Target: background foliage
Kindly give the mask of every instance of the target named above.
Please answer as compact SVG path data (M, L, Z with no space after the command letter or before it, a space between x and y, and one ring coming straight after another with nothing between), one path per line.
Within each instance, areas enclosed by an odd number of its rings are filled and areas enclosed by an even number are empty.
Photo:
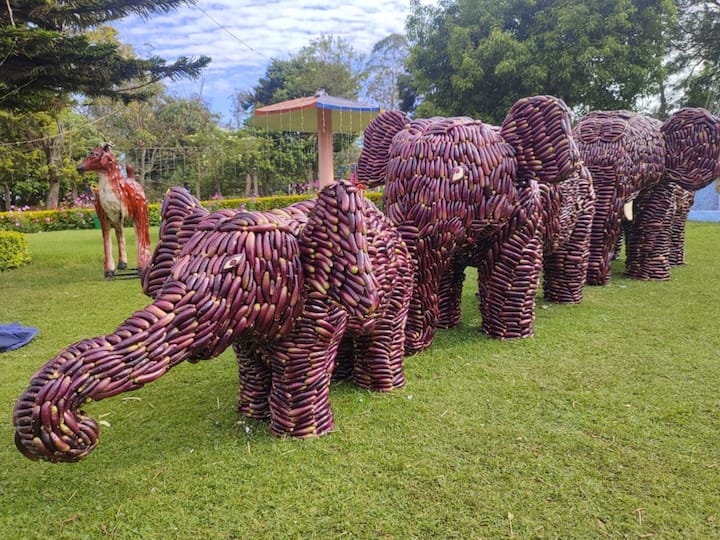
M459 0L454 2L442 2L436 7L414 3L415 9L407 24L411 53L408 63L410 73L423 100L417 112L422 116L441 114L446 116L465 115L481 118L499 124L518 97L542 94L556 95L581 111L632 108L640 97L657 91L662 72L662 60L668 52L667 30L672 27L676 10L671 0L647 0L640 2L626 2L622 0L601 0L590 2L555 0L544 2L521 0Z
M134 65L150 70L141 73L119 70L115 79L98 78L98 92L66 79L53 95L32 86L23 91L29 105L21 109L0 91L0 209L8 210L11 205L53 209L59 207L66 192L74 200L95 178L77 176L73 166L99 142L111 141L122 162L131 164L151 199L157 201L168 187L188 183L199 198L268 196L312 189L316 175L316 141L313 135L294 133L270 133L245 125L255 107L312 94L321 89L332 95L375 102L385 108L399 108L419 116L464 114L497 124L517 99L536 94L552 94L562 98L579 114L595 109L630 108L662 118L682 105L702 106L719 113L720 57L716 36L720 21L718 2L694 0L594 0L590 2L574 0L444 0L432 5L413 0L404 33L381 38L367 57L356 51L350 41L324 34L283 58L272 58L256 86L237 90L232 125L223 125L199 97L180 98L168 95L158 76L196 76L207 59L170 67L155 59L158 72L117 39L117 31L100 23L124 16L131 9L143 10L147 16L182 4L184 0L150 1L90 3L81 7L62 1L45 14L33 10L33 2L14 2L0 7L4 14L10 5L16 15L13 27L9 17L0 18L0 74L20 59L12 35L31 31L34 18L58 39L82 37L90 52L103 51L115 59L110 67ZM337 176L347 176L359 152L357 135L335 138ZM137 99L110 99L132 88L138 89ZM42 66L40 58L24 60L27 73ZM58 21L74 23L47 29L55 15ZM59 47L56 62L62 64L64 47Z

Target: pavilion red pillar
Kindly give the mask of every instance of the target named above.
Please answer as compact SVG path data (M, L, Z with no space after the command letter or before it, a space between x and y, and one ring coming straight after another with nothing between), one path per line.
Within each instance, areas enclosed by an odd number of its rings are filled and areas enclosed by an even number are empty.
M319 187L322 188L331 184L334 180L333 151L332 120L332 110L317 107L318 141L318 167Z

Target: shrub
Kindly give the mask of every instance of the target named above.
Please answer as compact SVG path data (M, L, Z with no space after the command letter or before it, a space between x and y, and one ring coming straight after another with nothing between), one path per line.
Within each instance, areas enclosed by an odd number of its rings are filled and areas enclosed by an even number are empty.
M203 206L212 211L229 208L238 208L242 205L245 205L245 209L263 211L286 207L294 203L314 197L314 194L310 194L288 195L268 197L226 199L214 199L202 202ZM381 208L382 201L382 192L366 191L365 193L368 198Z
M230 208L238 208L244 204L246 210L258 210L262 211L285 207L296 202L310 198L308 195L282 195L284 196L265 197L222 199L213 199L202 203L208 210L213 211Z
M0 231L0 271L19 267L29 263L31 259L26 238L23 233L12 231Z
M161 221L160 216L160 207L161 207L160 203L148 203L148 214L149 222L150 226L159 226Z

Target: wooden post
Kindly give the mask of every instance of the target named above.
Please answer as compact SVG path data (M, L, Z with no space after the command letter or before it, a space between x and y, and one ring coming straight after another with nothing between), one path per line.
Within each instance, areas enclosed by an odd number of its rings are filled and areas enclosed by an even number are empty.
M332 110L317 108L318 139L318 167L319 187L320 189L331 184L334 180L333 153L332 118Z
M200 201L201 179L201 167L202 153L198 148L197 157L197 168L196 172L197 174L196 178L195 193L195 197Z

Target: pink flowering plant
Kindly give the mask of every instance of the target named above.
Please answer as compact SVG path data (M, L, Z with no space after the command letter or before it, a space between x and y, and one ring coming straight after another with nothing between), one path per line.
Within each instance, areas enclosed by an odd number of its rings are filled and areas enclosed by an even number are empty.
M95 227L94 219L95 211L84 208L68 208L62 207L57 210L31 210L27 207L11 207L11 211L0 213L0 230L11 230L25 233L47 231L73 229L90 229Z
M70 192L66 193L61 202L61 206L67 208L79 208L94 209L95 194L91 191L86 191L88 192L81 193L75 196Z

